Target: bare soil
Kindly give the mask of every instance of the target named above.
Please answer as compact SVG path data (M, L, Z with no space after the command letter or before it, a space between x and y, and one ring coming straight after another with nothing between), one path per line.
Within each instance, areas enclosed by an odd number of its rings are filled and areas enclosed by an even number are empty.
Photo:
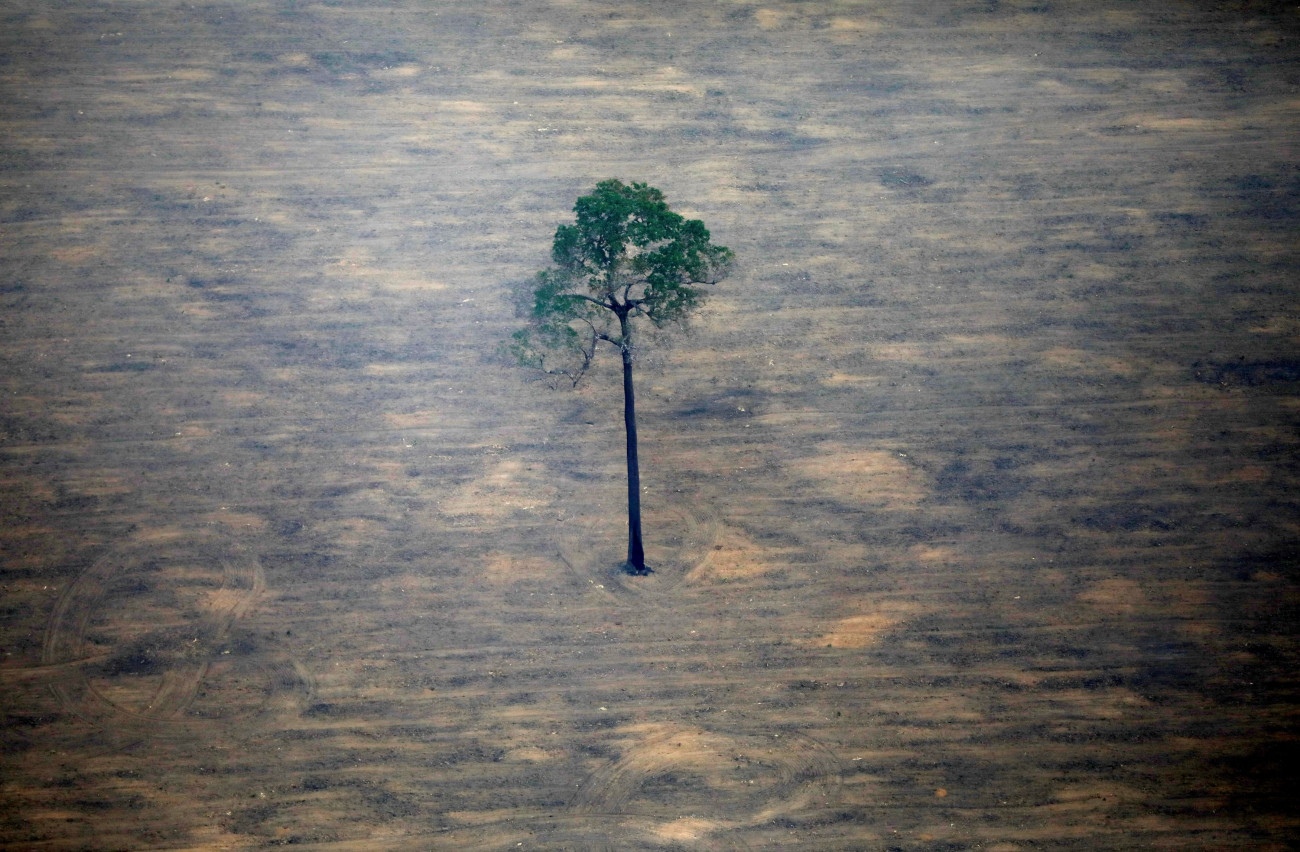
M105 2L0 3L0 847L16 850L738 850L1290 850L1296 842L1300 364L1297 257L1300 20L1293 3L975 0L844 2ZM513 325L507 285L537 270L575 198L606 177L651 182L741 259L688 333L638 365L649 577L620 574L625 532L620 388L613 359L579 391L553 391L494 355Z

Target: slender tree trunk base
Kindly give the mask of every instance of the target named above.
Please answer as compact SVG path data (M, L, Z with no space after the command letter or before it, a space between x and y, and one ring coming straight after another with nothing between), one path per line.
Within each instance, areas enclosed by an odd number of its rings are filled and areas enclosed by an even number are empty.
M618 314L625 343L622 351L625 406L625 419L628 477L628 529L629 535L628 556L623 568L629 575L642 576L651 573L651 569L646 565L642 537L640 500L641 496L635 413L632 353L626 341L630 340L626 312Z

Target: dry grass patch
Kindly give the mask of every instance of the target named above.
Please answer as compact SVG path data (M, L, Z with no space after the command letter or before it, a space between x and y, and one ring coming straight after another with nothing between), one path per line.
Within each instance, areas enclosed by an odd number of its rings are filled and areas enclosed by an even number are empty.
M906 464L899 454L887 451L855 448L838 442L827 442L819 445L816 455L792 461L790 466L794 475L819 482L819 488L835 498L858 505L892 509L913 507L926 497L927 490L922 474Z
M849 616L836 621L828 632L802 643L810 646L849 649L865 648L876 644L885 633L895 628L916 613L917 606L903 601L890 601L882 604L879 611Z
M719 533L712 547L701 562L690 571L686 578L688 583L706 583L731 582L761 575L770 570L764 549L742 533L732 528L724 527Z
M684 817L673 821L655 826L652 830L654 835L670 843L686 843L696 841L721 827L717 822L694 817Z
M1127 376L1134 374L1140 366L1133 361L1068 347L1055 347L1042 353L1041 358L1051 368L1078 373L1093 374L1105 372L1118 375Z
M478 576L491 586L502 586L511 585L553 575L557 572L554 560L536 556L528 556L522 557L502 552L492 552L484 560Z
M556 498L558 490L547 483L541 472L525 462L513 459L501 459L493 464L485 475L457 489L450 498L440 503L439 508L448 515L474 515L490 518L500 518L518 511L526 511L549 506Z

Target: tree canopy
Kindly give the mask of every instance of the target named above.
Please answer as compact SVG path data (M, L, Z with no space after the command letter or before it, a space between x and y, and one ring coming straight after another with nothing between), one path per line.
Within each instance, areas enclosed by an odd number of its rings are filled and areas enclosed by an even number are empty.
M575 222L557 227L551 251L552 266L536 274L525 310L529 325L513 334L510 349L519 361L579 383L591 365L600 342L608 343L630 358L633 348L631 320L643 318L659 329L683 321L706 297L705 287L725 277L734 255L727 247L714 245L703 221L686 219L669 208L661 191L646 184L609 179L598 183L592 194L580 197L574 206Z

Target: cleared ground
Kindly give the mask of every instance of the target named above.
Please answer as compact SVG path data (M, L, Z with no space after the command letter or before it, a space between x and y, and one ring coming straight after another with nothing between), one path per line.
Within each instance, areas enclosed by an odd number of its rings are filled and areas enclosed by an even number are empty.
M0 846L10 850L298 848L329 850L1286 850L1296 841L1300 366L1297 12L1290 4L1167 2L265 2L2 2L0 31ZM575 198L608 176L651 182L741 259L688 334L639 365L649 578L615 574L624 537L621 394L613 360L579 392L551 391L493 354L513 325L505 286L540 267Z

